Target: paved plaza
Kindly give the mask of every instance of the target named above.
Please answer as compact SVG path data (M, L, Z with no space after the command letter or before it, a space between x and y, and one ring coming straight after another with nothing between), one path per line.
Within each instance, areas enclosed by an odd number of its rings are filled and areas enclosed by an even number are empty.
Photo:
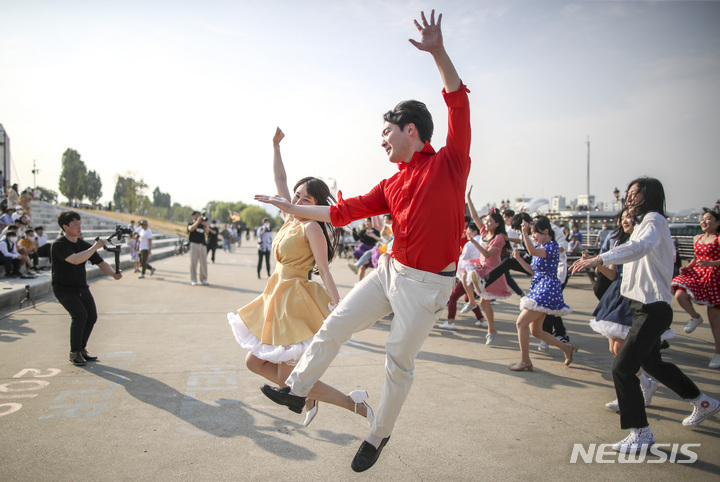
M90 284L101 315L87 349L101 360L79 368L68 363L69 316L50 293L35 298L36 306L2 313L0 324L0 450L3 455L3 481L87 480L98 481L135 480L404 480L718 480L720 473L720 415L691 430L680 425L692 407L661 385L647 414L662 456L649 455L638 463L626 464L614 452L597 450L624 437L618 415L603 406L615 397L609 370L612 363L605 338L592 332L587 323L597 302L585 275L572 278L564 296L575 311L564 319L573 343L580 347L572 367L564 367L561 351L537 352L538 341L531 339L534 372L513 373L506 368L520 359L515 326L519 297L494 303L498 333L494 347L484 345L486 330L475 327L471 316L458 315L458 330L433 329L417 360L414 386L378 463L366 473L354 474L349 464L369 428L364 418L337 407L320 404L318 416L308 428L302 428L303 417L265 399L259 389L265 381L244 367L245 352L234 340L225 315L249 302L263 290L267 277L256 278L256 249L253 244L228 254L218 250L215 264L209 264L209 287L189 285L189 256L176 256L154 261L155 275L142 279L126 269L124 279L96 278ZM377 407L384 377L384 344L391 323L389 318L356 335L343 348L323 379L346 393L358 388L369 390L371 407ZM686 315L674 304L677 334L663 357L679 365L708 395L720 397L720 371L706 368L713 349L707 322L690 335L682 331ZM342 295L350 291L355 279L343 258L331 266ZM521 287L528 288L529 277L515 276ZM571 463L574 446L585 453ZM696 457L693 463L678 463Z

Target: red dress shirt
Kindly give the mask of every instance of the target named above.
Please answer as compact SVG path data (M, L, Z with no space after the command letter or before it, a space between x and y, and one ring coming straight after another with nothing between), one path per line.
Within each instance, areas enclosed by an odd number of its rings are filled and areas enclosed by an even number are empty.
M329 210L333 226L343 226L355 220L388 213L392 215L394 240L391 255L404 265L436 274L458 259L458 248L465 221L465 190L471 162L469 155L471 136L469 103L467 95L469 91L465 85L461 85L460 89L452 93L442 92L448 108L448 133L446 146L436 152L427 141L421 151L415 152L409 163L400 162L398 166L399 172L388 179L383 180L365 195L342 200L342 193L338 193L338 203Z

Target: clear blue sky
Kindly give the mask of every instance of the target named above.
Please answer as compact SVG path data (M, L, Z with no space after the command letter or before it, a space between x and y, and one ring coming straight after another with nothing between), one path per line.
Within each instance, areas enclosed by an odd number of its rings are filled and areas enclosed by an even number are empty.
M134 173L149 185L148 196L157 185L179 203L199 207L211 200L252 202L254 193L273 193L271 137L277 124L288 134L282 146L290 181L312 174L336 183L346 196L362 194L396 170L380 147L381 115L402 99L415 98L426 102L436 118L435 148L445 145L446 111L440 95L441 82L430 56L415 49L406 39L420 37L411 20L434 7L442 13L446 48L471 92L473 138L470 182L477 205L517 196L574 198L585 192L587 137L591 140L591 191L602 201L611 201L613 189L642 174L657 177L665 184L670 211L713 204L720 195L717 182L720 171L720 2L570 1L521 0L515 1L284 1L0 1L0 119L11 139L15 181L23 187L32 184L32 162L39 168L38 185L57 190L61 155L68 146L79 151L88 168L101 174L105 201L111 199L117 174Z

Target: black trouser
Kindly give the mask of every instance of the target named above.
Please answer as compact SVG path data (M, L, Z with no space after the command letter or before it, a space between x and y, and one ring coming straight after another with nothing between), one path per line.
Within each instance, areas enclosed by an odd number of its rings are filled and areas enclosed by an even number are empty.
M20 273L20 258L14 258L6 257L0 254L0 261L5 267L5 272L7 277L11 275Z
M37 251L39 257L45 257L49 259L51 258L51 245L52 244L48 243L44 245L39 247Z
M518 296L522 296L523 292L521 288L517 285L517 283L508 271L506 271L505 274L506 281L508 285ZM512 257L508 256L505 256L507 257L502 258L503 261Z
M270 258L269 260L270 251L266 251L258 250L258 261L257 272L259 277L260 275L262 264L263 256L265 259L266 268L268 276L270 276Z
M643 395L636 373L642 368L649 375L672 390L685 400L691 400L700 396L700 390L676 365L663 361L660 352L661 341L660 336L671 326L673 315L671 306L664 302L645 304L630 300L630 309L632 316L632 326L618 354L615 359L612 372L620 411L621 429L642 428L648 426Z
M152 266L148 263L149 254L149 250L141 250L139 254L139 258L142 268L141 274L144 275L147 269L148 270L153 270Z
M94 299L88 288L79 289L67 288L53 287L54 293L57 299L71 316L70 339L70 344L71 352L76 352L86 349L87 343L98 316Z
M490 271L487 275L483 277L486 287L489 286L502 276L509 272L511 269L522 273L529 274L514 257L509 257L500 263L497 267ZM516 293L521 294L521 289L519 293L516 290Z
M214 264L215 260L215 255L217 247L217 243L216 242L214 243L208 243L207 250L208 248L208 252L211 252L211 260Z

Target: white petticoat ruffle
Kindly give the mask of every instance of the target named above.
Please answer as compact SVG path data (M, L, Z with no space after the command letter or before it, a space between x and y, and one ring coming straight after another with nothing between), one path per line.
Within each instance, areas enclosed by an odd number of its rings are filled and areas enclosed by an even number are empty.
M533 299L526 296L521 298L520 303L520 309L526 309L530 310L544 313L557 316L564 316L572 312L572 308L566 305L563 308L556 310L551 309L538 304L534 299Z
M619 339L626 339L631 327L627 325L623 325L611 321L603 320L596 320L594 317L589 323L591 328L596 332L608 338ZM667 340L673 338L676 334L676 330L668 329L660 337L661 340Z
M251 352L258 358L272 363L279 364L284 363L291 366L295 366L313 339L310 338L300 343L287 346L281 346L262 344L258 338L249 330L237 313L228 313L227 318L237 342L239 343L241 347Z
M610 339L625 339L629 333L630 327L629 325L623 325L615 322L604 320L599 320L592 318L589 323L592 330Z

